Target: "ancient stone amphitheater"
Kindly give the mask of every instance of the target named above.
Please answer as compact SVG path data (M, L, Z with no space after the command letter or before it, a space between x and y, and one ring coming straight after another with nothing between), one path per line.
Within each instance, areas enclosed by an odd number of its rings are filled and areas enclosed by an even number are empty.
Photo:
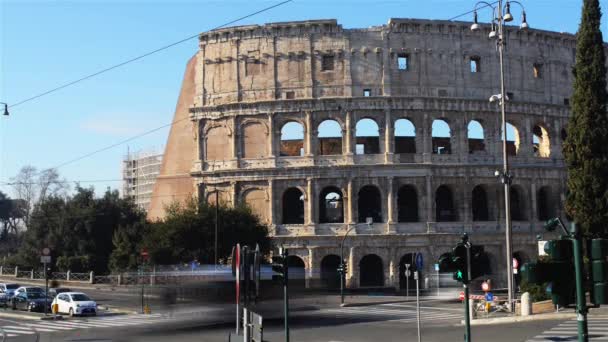
M293 265L304 265L307 285L333 286L341 251L349 264L347 282L351 287L380 286L401 288L405 286L404 263L411 263L413 252L424 256L423 278L434 275L433 263L467 232L474 244L484 245L493 266L493 280L505 283L504 210L502 185L493 173L502 166L502 137L498 104L487 99L499 91L499 68L495 41L488 39L489 27L471 33L470 23L406 19L390 19L388 24L364 29L345 29L334 20L320 20L234 27L200 34L199 50L188 63L149 216L155 218L162 217L164 204L193 195L213 203L216 195L226 204L247 203L269 227L277 245L289 246ZM536 255L536 235L542 231L542 221L563 213L562 203L566 176L561 148L569 113L575 43L574 35L536 30L522 31L507 27L506 73L508 123L507 139L512 171L513 251L522 262ZM342 251L339 244L349 228L349 234Z

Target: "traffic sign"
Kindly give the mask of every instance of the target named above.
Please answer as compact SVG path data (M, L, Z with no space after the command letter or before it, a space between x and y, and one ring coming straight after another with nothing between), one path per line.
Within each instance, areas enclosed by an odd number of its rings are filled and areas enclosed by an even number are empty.
M411 272L408 268L405 272L405 276L408 277L410 277L411 273Z
M51 252L49 248L48 247L44 247L46 248L43 248L42 253L42 255L46 256L50 255L50 251Z
M492 293L491 292L487 292L485 296L486 301L490 302L494 300L494 297Z
M489 283L484 281L481 285L482 291L486 292L490 291L490 285Z
M435 272L436 270L438 273L439 269L439 265L440 264L436 263L434 265Z
M140 254L143 259L147 259L149 255L147 250L146 249L142 249L140 253Z
M49 255L42 255L40 258L40 262L44 264L48 264L51 263L51 256Z
M419 270L423 268L423 257L421 253L417 253L416 256L416 260L415 258L416 264L416 268Z
M518 269L519 267L519 263L517 259L515 258L513 258L513 267L514 269Z
M545 246L547 243L547 241L538 241L538 256L546 256L547 254L545 250Z
M463 291L462 290L459 294L459 299L460 301L464 301L465 295Z

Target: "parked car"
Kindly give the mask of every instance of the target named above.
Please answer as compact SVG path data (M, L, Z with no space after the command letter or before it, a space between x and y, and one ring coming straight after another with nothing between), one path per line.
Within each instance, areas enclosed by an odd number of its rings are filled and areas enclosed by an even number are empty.
M0 294L4 294L8 300L9 299L13 297L11 296L14 296L15 292L20 286L19 284L13 283L0 283Z
M97 303L85 294L80 292L65 292L57 295L52 302L52 307L54 307L57 313L65 313L71 316L80 315L97 315Z
M62 293L68 292L72 292L72 290L68 288L50 288L48 293L49 297L54 298L59 294Z
M50 312L52 300L45 295L44 290L37 288L28 288L23 291L16 293L11 300L12 309L15 310L19 309L23 310L44 312L46 307L47 312Z

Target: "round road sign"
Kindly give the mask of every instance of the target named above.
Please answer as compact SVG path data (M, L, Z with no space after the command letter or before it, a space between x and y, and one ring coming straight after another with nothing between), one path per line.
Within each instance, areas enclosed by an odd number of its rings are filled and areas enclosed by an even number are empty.
M42 254L46 256L49 255L50 255L50 249L47 247L45 247L44 249L43 247Z
M459 295L459 299L460 301L464 301L464 292L460 292Z

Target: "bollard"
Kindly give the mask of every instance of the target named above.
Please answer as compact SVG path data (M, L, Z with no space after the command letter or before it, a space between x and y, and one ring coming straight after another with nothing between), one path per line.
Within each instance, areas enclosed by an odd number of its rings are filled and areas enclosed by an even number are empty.
M34 271L32 268L31 273L31 277L30 277L33 281L34 277Z
M531 304L530 295L527 291L521 296L521 306L520 304L521 310L521 316L528 316L532 314L532 308Z
M94 273L92 270L90 273L90 277L89 282L90 284L94 284Z
M69 269L66 274L66 281L70 281L70 278L71 272Z
M122 274L118 274L117 279L117 285L120 286L122 282Z
M14 275L16 279L18 276L18 266L15 266L14 272L16 273Z
M0 276L3 275L3 266L0 266Z

